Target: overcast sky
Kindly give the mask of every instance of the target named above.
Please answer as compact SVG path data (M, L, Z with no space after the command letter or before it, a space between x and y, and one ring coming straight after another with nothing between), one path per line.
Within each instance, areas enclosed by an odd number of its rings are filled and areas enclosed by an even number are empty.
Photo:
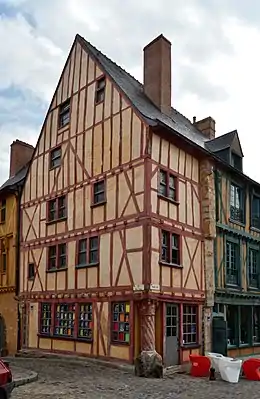
M260 134L258 111L260 107L259 95L260 89L260 0L144 0L94 0L0 0L0 184L9 177L9 146L17 138L35 145L48 106L75 35L78 33L131 73L142 82L142 48L161 32L172 42L172 105L191 120L194 115L199 119L211 115L216 121L217 136L237 128L244 153L244 172L260 182L260 173L256 164L259 158Z

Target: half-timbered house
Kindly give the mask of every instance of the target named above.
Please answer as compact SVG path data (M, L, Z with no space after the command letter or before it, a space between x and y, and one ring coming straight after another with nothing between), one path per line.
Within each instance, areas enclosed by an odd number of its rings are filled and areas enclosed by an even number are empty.
M215 242L215 303L213 316L216 320L216 324L213 328L213 349L218 350L231 356L243 356L260 353L260 276L259 272L260 262L260 185L243 174L243 155L237 131L232 131L207 143L208 148L223 161L215 164L216 221L217 235ZM221 322L221 317L226 323Z
M17 333L19 331L18 314L18 302L15 298L18 293L19 273L19 239L20 201L21 191L28 165L33 152L33 147L26 143L17 140L11 144L10 167L10 177L0 188L0 356L8 354L14 354L17 350L17 344L19 340Z
M204 265L207 261L208 276L213 275L213 242L215 234L214 205L214 184L210 153L204 145L214 133L214 121L210 118L192 123L171 106L171 43L161 35L144 48L144 85L139 82L77 34L44 122L25 183L21 203L20 305L23 321L22 348L120 359L131 363L141 351L158 351L165 365L175 365L188 360L189 354L199 352L203 343L202 319L209 314L214 301L214 291L211 279L205 279ZM204 328L205 341L210 341L209 329ZM205 303L205 287L209 294Z

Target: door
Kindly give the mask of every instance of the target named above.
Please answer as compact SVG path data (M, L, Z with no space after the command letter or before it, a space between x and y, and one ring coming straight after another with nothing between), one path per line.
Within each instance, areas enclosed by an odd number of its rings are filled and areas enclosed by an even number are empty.
M165 335L166 333L165 342L165 363L166 367L177 365L179 364L179 336L178 332L179 328L179 310L177 305L173 304L166 304L166 322Z
M4 356L5 355L6 343L6 332L5 323L4 319L2 315L0 315L0 356Z

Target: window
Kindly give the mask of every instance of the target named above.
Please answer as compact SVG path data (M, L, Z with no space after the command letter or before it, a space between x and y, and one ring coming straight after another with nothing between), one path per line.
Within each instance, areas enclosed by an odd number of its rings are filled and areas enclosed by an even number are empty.
M259 288L259 269L258 271L259 263L259 249L249 248L248 259L249 257L248 261L249 273L248 272L249 280L249 286L253 288Z
M88 304L80 304L79 318L78 323L78 337L84 339L88 340L92 340L93 336L93 327L92 304L90 303Z
M0 265L1 273L4 274L6 273L7 269L7 253L5 243L3 239L0 243L1 245L1 252Z
M226 244L226 283L232 285L239 285L239 264L240 260L239 251L239 246L238 244L231 241L227 241Z
M66 245L67 244L63 243L62 244L51 246L49 247L48 266L48 270L64 269L66 266L67 261L66 254Z
M28 279L33 279L35 275L35 267L34 263L29 263L28 266Z
M184 305L183 308L183 343L184 345L191 344L196 344L197 342L197 310L198 310L196 306Z
M242 171L242 157L241 157L238 155L232 152L231 155L231 165L235 168L241 171Z
M177 201L177 197L176 192L177 181L176 177L163 170L160 170L160 174L159 187L158 192L159 190L159 194L170 199L174 201Z
M5 223L6 219L6 200L4 199L0 201L0 223Z
M260 197L253 195L252 199L251 210L251 226L256 228L259 229L260 229Z
M105 182L106 181L102 180L95 183L94 182L93 195L93 203L94 205L99 204L103 204L105 201Z
M61 164L61 147L59 147L51 151L50 156L50 168L54 168L60 166Z
M129 321L130 313L130 305L131 304L122 302L120 303L113 303L112 306L112 340L113 342L124 343L129 343L130 341L130 329L129 325L130 319Z
M52 323L51 324L52 319L51 308L51 304L47 303L42 303L41 308L40 330L41 333L50 335Z
M88 239L82 239L79 241L78 248L78 266L82 266L91 265L97 264L99 261L99 241L98 237L92 237Z
M242 222L243 224L244 220L244 197L243 190L239 187L233 184L231 184L230 189L230 218L235 221Z
M67 100L67 101L60 105L59 112L59 128L61 128L68 124L69 124L70 120L70 100Z
M227 341L228 346L237 346L238 342L238 310L239 310L238 306L228 305L226 307L227 333Z
M172 234L166 231L162 231L161 253L161 261L172 264L179 265L180 265L180 236L176 235L177 234Z
M105 89L106 81L105 77L103 77L99 79L96 84L96 103L100 103L100 102L104 101L105 97Z
M57 304L55 307L55 316L54 335L56 336L60 336L73 337L74 333L75 323L75 304Z
M260 343L260 307L258 306L254 307L253 308L253 343Z
M240 345L247 345L250 343L251 339L251 325L252 321L251 308L250 306L240 306L240 310L239 308L240 314Z
M48 202L48 221L57 221L65 218L66 216L66 197L64 196L62 196L49 201Z

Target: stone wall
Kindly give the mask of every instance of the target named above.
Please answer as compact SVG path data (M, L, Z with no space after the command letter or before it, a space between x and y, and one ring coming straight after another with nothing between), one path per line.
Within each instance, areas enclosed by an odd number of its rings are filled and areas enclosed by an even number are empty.
M205 286L206 293L205 304L203 311L203 324L204 346L204 351L210 351L211 347L212 333L211 334L212 320L212 312L214 304L215 279L214 272L214 240L216 236L215 190L214 172L213 163L208 160L203 160L200 165L201 200L202 222L204 237L205 237L204 244L204 264Z

